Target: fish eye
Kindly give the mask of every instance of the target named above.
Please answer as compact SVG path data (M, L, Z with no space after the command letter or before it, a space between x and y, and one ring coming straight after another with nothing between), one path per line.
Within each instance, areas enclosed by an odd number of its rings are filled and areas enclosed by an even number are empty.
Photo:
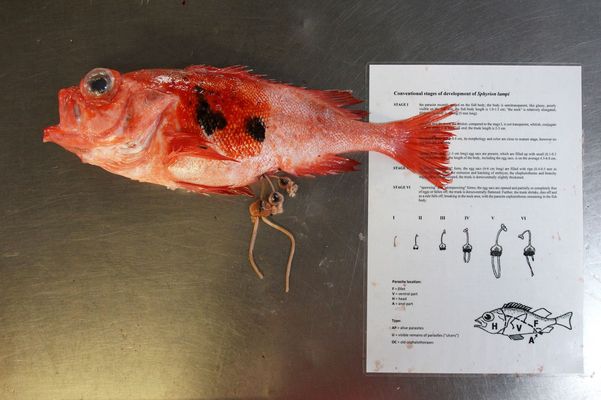
M115 85L115 78L110 70L102 68L96 68L89 72L83 79L83 90L90 96L98 98L103 96L112 91Z
M493 317L494 316L490 313L487 313L483 314L483 319L486 321L492 321Z

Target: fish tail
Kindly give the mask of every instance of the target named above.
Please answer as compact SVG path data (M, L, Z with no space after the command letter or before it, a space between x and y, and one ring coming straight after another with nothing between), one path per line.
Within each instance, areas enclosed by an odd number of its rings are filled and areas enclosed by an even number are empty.
M571 320L573 314L572 312L568 312L556 318L556 322L557 324L566 328L570 330L572 329Z
M453 114L454 103L423 114L404 120L383 124L385 131L385 142L382 148L376 150L394 159L402 164L408 169L422 176L436 186L444 189L451 181L450 177L451 173L448 152L450 139L454 136L453 132L456 128L455 123L437 123L443 119Z

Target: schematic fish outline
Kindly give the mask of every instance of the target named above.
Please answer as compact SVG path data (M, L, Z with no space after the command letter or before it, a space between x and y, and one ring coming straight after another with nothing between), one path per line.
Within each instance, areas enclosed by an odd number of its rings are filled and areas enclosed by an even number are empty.
M475 319L476 324L473 326L491 334L499 334L507 337L512 340L523 340L525 336L531 336L530 342L534 344L534 338L552 331L556 325L572 330L571 319L574 313L568 312L557 317L550 317L551 312L544 308L540 308L533 310L529 307L516 302L510 302L505 304L501 307L484 313L479 318Z

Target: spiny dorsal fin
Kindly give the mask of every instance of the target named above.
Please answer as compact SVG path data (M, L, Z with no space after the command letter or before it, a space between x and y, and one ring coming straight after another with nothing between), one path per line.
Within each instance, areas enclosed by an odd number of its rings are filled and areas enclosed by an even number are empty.
M193 65L185 68L185 71L201 73L214 73L228 75L235 75L251 79L264 81L274 83L306 90L314 96L331 105L338 108L342 114L352 119L359 120L370 114L366 110L348 109L344 107L355 105L364 102L352 96L352 91L348 90L321 90L309 89L267 78L264 74L260 74L253 72L253 70L246 66L238 65L220 68L206 65Z
M208 65L192 65L185 68L185 70L190 71L196 71L203 72L207 71L214 72L230 74L245 73L251 74L252 69L246 66L242 65L237 65L222 67L221 68ZM255 74L259 76L261 75Z
M530 311L531 309L531 307L526 306L522 304L515 302L511 302L503 305L503 308L510 308L521 309L526 311Z

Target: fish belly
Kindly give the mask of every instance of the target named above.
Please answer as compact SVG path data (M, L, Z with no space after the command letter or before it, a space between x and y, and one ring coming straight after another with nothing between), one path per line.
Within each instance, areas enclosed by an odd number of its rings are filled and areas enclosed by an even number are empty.
M252 183L256 181L257 177L273 169L269 163L261 163L254 160L230 161L210 160L192 157L184 157L169 167L170 172L176 181L180 181L195 184L207 186L244 186Z

